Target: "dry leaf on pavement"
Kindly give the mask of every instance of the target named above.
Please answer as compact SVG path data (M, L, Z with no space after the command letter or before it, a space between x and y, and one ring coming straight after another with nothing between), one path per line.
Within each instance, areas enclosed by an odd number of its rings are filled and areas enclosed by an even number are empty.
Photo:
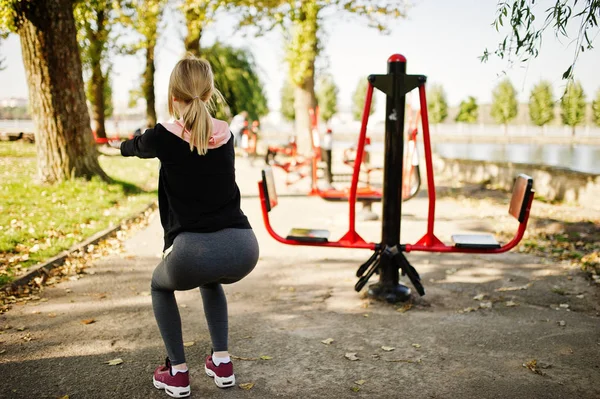
M395 350L395 347L387 346L382 346L381 349L385 351L389 351L387 352Z
M96 322L96 320L92 318L88 319L81 320L81 323L87 325L91 324Z
M190 342L185 342L183 343L184 347L189 347L194 345L195 343L195 341L188 341Z
M270 356L264 355L259 357L261 358L259 359L264 360L272 360L272 357Z
M117 358L104 362L110 366L118 365L123 363L123 361L121 358Z
M528 283L528 284L521 286L517 286L501 287L495 290L497 292L506 292L510 291L527 290L532 284L533 283Z
M412 346L418 349L419 348L421 348L421 345L417 343L413 343Z
M328 338L326 339L322 341L320 341L324 344L329 345L334 342L334 339L332 338Z
M255 384L256 383L250 382L248 383L243 383L239 384L239 386L241 389L248 390L252 389Z
M361 380L363 379L355 381L353 382L358 385L362 385L367 381L365 380Z
M506 307L515 307L519 305L516 302L512 301L507 301L505 304Z
M345 356L348 360L354 361L359 360L359 359L360 358L356 357L356 353L346 353Z

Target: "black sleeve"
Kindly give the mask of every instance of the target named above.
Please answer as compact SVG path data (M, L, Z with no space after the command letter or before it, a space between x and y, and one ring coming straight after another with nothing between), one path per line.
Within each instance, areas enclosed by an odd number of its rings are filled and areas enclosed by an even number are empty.
M153 158L158 157L159 138L157 129L156 128L147 129L142 135L134 137L133 139L122 142L120 147L121 153L124 157L132 156L136 156L140 158Z

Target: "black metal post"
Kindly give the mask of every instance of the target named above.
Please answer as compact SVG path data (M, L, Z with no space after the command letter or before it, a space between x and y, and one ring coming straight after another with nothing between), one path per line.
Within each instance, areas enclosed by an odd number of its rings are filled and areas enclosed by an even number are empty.
M404 84L406 73L406 57L395 53L388 60L388 75L391 79L391 91L387 93L384 153L384 171L382 209L382 246L387 247L394 247L400 243L401 210L404 142L405 97ZM399 283L399 267L389 256L382 256L380 260L380 279L378 283L369 286L368 294L373 297L391 302L406 301L410 297L411 289Z

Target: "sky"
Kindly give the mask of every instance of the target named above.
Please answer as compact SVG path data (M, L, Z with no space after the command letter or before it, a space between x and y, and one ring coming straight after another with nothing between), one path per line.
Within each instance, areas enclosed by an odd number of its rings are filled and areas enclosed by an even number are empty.
M484 64L478 59L486 48L493 50L504 37L491 25L495 18L497 0L412 0L413 5L406 18L392 22L390 34L385 35L367 26L359 19L339 13L330 13L324 20L323 50L318 69L331 73L338 88L340 109L347 110L351 105L352 94L359 80L371 74L381 74L386 72L388 56L399 52L407 58L407 73L428 75L428 84L442 84L450 106L457 105L469 96L474 96L480 104L491 102L492 90L504 76L508 76L517 90L520 102L527 102L532 87L544 78L553 84L555 99L563 92L565 82L560 78L573 59L575 46L569 39L558 39L551 33L545 36L540 56L526 64L518 64L510 68L505 60L493 59ZM279 109L281 87L288 71L284 61L284 45L281 31L274 31L258 38L239 32L232 15L222 15L217 23L207 27L201 44L205 47L211 45L215 40L238 47L250 48L255 57L271 110ZM185 26L170 12L166 16L156 52L156 91L159 114L166 103L166 97L169 75L174 65L184 53L183 40ZM28 96L18 36L12 35L0 45L0 53L8 67L0 73L0 98ZM115 56L113 60L113 90L116 109L126 107L129 91L139 85L143 64L141 56ZM600 88L600 49L583 52L579 57L575 72L576 77L582 84L589 101ZM554 0L536 1L538 10L545 10ZM379 113L384 107L384 98L378 94L377 109Z

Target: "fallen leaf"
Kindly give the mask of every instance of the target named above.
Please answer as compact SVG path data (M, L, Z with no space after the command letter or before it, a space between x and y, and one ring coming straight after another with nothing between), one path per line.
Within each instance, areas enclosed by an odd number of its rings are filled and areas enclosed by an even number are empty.
M506 307L515 307L519 305L516 302L512 301L507 301L505 304Z
M535 373L540 375L544 375L544 374L538 367L536 358L532 360L523 364L523 368L524 367Z
M421 348L421 345L417 343L413 343L412 346L418 349L419 348Z
M483 309L487 309L492 308L492 302L490 301L488 302L481 302L479 306L479 307Z
M63 396L57 399L69 399L69 395L65 395Z
M30 313L32 314L39 314L42 312L38 310L35 310Z
M6 349L2 349L1 351L0 349L0 354L4 354L6 351Z
M48 317L53 318L55 318L57 316L56 313L52 312L48 314Z
M356 386L353 386L352 388L351 386L351 390L354 392L358 392L360 391L360 387Z
M329 345L334 342L334 339L332 338L328 338L320 342L327 345Z
M123 361L121 358L117 358L104 362L110 366L118 365L123 363Z
M250 382L248 383L240 383L239 386L241 389L248 390L252 389L255 384L256 383Z
M21 337L25 342L29 342L34 339L33 338L32 336L31 338L31 334L28 332L26 335Z
M403 313L404 313L410 310L413 306L412 304L407 304L397 309L398 312Z
M469 307L463 309L458 311L460 313L466 313L473 312L477 310L477 308Z
M23 331L28 327L22 326L15 329L18 331ZM4 328L7 329L9 328Z
M388 352L391 351L395 350L395 347L386 346L382 346L381 349Z
M408 359L386 359L383 361L390 362L395 362L412 363L419 363L422 361L419 359L416 361Z
M367 318L368 316L369 318L369 314L363 314L363 317Z
M358 385L362 385L367 381L365 380L361 380L363 379L355 381L353 382Z
M568 309L570 307L569 304L563 303L558 306L561 308Z
M92 318L91 319L87 319L81 320L81 323L87 325L91 324L96 322L96 320Z
M188 341L190 342L185 342L183 343L184 347L190 347L194 345L195 343L195 341Z
M479 301L483 300L485 298L486 294L479 294L475 296L474 295L473 299Z
M346 353L345 356L348 360L354 361L359 360L359 359L360 358L356 357L356 353Z
M520 290L527 290L532 284L533 283L528 283L528 284L521 286L517 286L501 287L495 290L497 292L517 291Z
M264 360L272 360L272 357L270 356L264 355L259 357L261 358L259 359Z
M558 325L562 327L566 326L566 322L563 320L562 320L558 322Z

